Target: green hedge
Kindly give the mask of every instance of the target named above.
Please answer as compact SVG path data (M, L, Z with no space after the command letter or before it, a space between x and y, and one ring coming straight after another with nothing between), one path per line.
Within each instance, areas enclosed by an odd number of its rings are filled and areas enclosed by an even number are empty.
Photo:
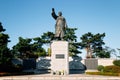
M113 64L120 67L120 60L115 60L114 59Z
M35 73L33 72L11 72L13 73L7 72L0 72L0 77L3 76L10 76L23 75L33 75Z
M101 71L99 72L86 72L86 74L95 75L99 75L112 76L120 76L120 60L116 60L112 62L114 63L113 64L115 65L105 66L100 65L97 67L98 71Z
M105 66L103 71L106 72L116 73L120 73L120 67L118 66L110 65L112 66Z

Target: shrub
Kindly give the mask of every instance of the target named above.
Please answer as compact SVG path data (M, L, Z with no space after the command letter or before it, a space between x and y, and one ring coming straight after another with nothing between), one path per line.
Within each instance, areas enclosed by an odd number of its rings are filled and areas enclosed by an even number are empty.
M113 65L111 66L105 66L103 71L106 72L116 73L120 73L120 67L119 66L115 66Z
M114 59L113 64L120 67L120 60L115 60Z
M21 72L23 67L21 64L18 64L13 66L13 71L17 72Z
M99 65L97 68L97 70L102 72L104 70L104 66L103 65Z
M85 72L86 74L95 75L100 75L100 72Z
M32 74L33 76L34 72L0 72L0 77L3 76L9 76L22 75L31 75Z

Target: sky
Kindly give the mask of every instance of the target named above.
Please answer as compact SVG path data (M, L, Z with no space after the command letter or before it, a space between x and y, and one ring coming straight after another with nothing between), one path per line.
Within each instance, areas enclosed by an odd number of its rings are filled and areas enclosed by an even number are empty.
M8 45L9 49L10 48L16 44L17 44L18 40L19 37L28 38L32 38L41 36L43 33L49 31L54 32L55 30L54 25L55 27L55 21L52 17L51 14L52 8L55 8L56 14L60 11L61 11L67 22L68 27L73 28L78 28L78 30L76 30L76 34L78 38L78 41L80 41L80 37L84 34L88 32L90 32L94 34L100 33L104 33L105 31L106 35L104 39L105 45L106 46L108 46L113 49L117 49L116 50L118 54L117 48L120 48L120 4L120 0L0 0L0 21L6 30L4 33L9 34L9 40L11 40L11 41Z

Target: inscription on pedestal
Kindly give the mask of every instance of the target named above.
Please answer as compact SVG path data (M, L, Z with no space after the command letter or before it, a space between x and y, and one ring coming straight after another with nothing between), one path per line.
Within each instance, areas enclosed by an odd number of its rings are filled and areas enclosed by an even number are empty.
M85 64L87 68L88 69L92 70L96 70L98 65L98 60L96 59L85 59Z
M64 59L64 54L56 54L56 59Z

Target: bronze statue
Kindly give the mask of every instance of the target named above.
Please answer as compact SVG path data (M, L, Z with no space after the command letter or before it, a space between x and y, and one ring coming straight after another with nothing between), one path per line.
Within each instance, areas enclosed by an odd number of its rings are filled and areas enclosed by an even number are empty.
M62 40L63 40L63 38L65 34L65 30L67 26L65 18L62 16L62 12L58 12L58 17L56 14L54 8L52 8L52 17L56 20L55 29L55 37L54 35L55 39Z

